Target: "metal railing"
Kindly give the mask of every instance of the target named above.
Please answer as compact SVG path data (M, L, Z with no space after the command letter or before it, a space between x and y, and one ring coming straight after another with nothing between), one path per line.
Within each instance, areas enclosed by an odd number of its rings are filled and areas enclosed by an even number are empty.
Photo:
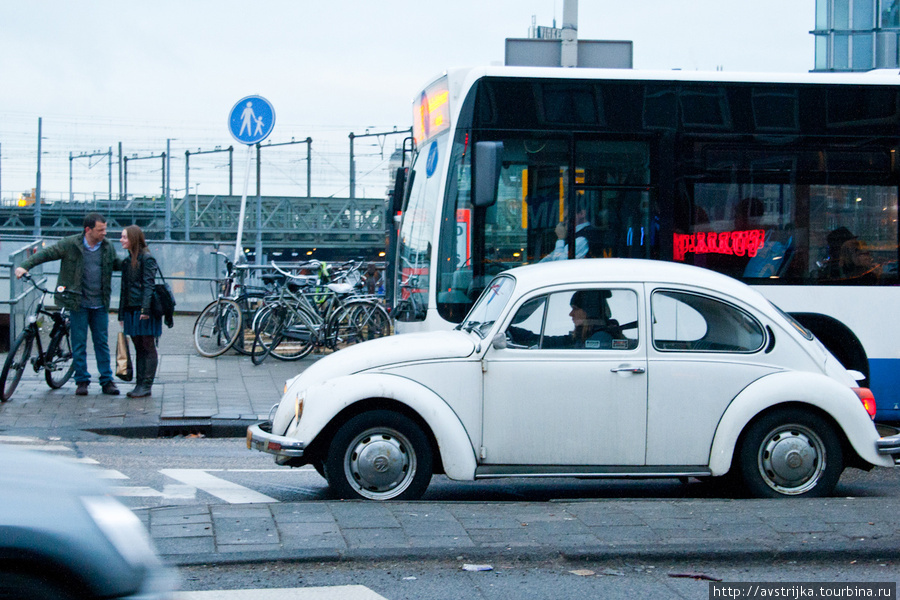
M224 264L219 257L209 254L213 250L220 250L230 255L234 250L234 243L166 241L154 240L149 242L150 247L175 295L178 313L191 313L198 312L215 298L216 281L222 277ZM35 292L15 277L15 269L21 265L27 257L44 247L55 243L58 239L44 238L36 241L32 238L4 236L0 249L5 254L9 249L8 260L0 263L0 326L7 323L10 344L22 329L25 316L36 297ZM34 267L32 273L45 281L48 288L55 288L60 264L57 260ZM118 305L121 281L118 273L113 274L111 307L114 311ZM118 240L109 240L114 244L118 245ZM117 248L119 256L125 253Z

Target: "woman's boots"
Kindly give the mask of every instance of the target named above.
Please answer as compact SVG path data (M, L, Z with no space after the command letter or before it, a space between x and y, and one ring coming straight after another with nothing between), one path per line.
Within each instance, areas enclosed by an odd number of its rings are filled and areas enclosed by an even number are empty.
M158 363L158 357L155 345L155 338L152 336L133 336L132 339L134 344L136 357L136 371L135 388L127 393L127 397L138 398L151 396L151 389L153 384Z

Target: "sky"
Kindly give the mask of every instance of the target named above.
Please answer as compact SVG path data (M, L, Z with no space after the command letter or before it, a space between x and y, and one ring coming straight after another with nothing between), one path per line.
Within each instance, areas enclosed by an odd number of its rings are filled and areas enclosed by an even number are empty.
M42 118L42 188L46 199L68 198L70 163L75 197L107 192L109 178L106 157L68 158L113 148L113 194L118 191L116 158L120 141L126 156L150 157L164 152L169 139L173 195L184 195L184 152L235 146L235 190L239 190L246 150L232 139L227 128L227 115L238 100L253 93L266 97L276 109L276 123L268 142L279 143L312 138L312 191L314 196L347 196L349 168L349 135L409 128L416 93L448 67L503 64L505 38L526 37L534 16L537 25L561 25L563 0L329 0L157 0L140 2L132 0L10 0L0 3L0 199L9 199L36 186L38 118ZM578 8L578 39L631 40L635 69L807 72L813 67L814 0L580 0ZM306 143L263 150L263 194L306 195ZM388 159L403 135L356 139L357 196L381 197L386 189ZM227 193L227 154L191 157L191 194ZM162 160L129 161L128 193L160 194Z

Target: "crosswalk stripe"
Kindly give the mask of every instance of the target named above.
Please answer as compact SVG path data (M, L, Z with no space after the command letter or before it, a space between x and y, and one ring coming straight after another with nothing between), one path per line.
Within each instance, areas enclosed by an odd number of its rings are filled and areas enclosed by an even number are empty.
M281 600L388 600L363 585L298 588L266 589L223 590L188 592L179 592L174 595L175 600L270 600L274 598Z
M48 444L50 445L40 445L28 446L28 450L29 449L40 451L51 452L71 452L74 450L72 448L65 446Z
M146 486L112 486L112 491L114 495L121 497L157 497L165 499L192 499L196 497L196 488L187 485L175 484L168 484L163 487L162 492Z
M160 473L206 492L229 503L236 504L259 503L277 503L278 500L245 487L214 476L205 470L197 469L161 469Z
M38 441L40 441L35 438L15 436L0 435L0 443L32 443Z
M129 477L117 470L111 469L96 469L93 471L99 479L129 479Z

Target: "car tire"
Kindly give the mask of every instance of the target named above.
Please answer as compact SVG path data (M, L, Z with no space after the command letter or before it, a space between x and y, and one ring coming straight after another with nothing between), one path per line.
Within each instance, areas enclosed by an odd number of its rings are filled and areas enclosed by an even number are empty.
M0 599L18 599L27 598L31 600L73 600L77 597L70 594L53 583L33 575L0 571Z
M426 435L416 423L406 416L388 410L376 410L358 415L347 421L336 433L331 442L325 464L325 472L329 485L337 496L344 499L395 500L413 500L421 497L431 480L433 465L432 448Z
M841 444L833 427L823 418L815 414L796 409L786 409L769 413L752 424L746 432L739 449L739 468L745 486L752 496L765 498L784 497L822 497L830 495L837 483L844 468Z

